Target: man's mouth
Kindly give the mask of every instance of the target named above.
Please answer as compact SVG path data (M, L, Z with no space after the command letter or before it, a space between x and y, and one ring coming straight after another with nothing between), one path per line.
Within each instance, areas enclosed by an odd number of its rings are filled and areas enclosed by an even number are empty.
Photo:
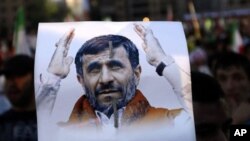
M102 90L104 91L100 91L98 94L98 95L107 94L116 93L120 91L117 90Z
M109 90L105 90L101 91L98 93L97 94L98 99L103 102L109 104L113 101L112 100L116 99L116 100L121 98L121 92L119 90L111 89L107 89Z

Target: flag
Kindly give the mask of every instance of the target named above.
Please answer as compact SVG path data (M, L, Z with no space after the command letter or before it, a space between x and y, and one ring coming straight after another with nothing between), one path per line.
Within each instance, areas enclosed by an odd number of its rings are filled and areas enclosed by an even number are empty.
M33 57L32 52L31 54L31 50L27 41L27 39L25 29L25 15L23 7L19 7L17 11L16 19L15 20L14 31L13 44L15 48L15 54L23 54Z
M188 6L191 16L193 25L194 27L195 36L198 40L199 39L201 38L200 27L197 16L194 5L195 4L191 1L189 1Z
M231 47L232 51L236 52L237 53L242 53L243 49L243 40L239 30L239 28L236 22L232 24L231 27Z

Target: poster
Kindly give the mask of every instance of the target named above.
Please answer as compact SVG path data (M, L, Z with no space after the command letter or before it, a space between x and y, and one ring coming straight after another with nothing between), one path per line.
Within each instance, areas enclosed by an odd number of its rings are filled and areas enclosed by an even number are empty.
M193 118L190 73L189 61L186 42L182 24L178 22L70 22L66 23L39 23L36 54L35 59L35 82L38 123L38 137L40 141L89 140L87 141L101 140L114 141L119 140L129 141L142 140L146 141L179 140L194 141L195 137Z

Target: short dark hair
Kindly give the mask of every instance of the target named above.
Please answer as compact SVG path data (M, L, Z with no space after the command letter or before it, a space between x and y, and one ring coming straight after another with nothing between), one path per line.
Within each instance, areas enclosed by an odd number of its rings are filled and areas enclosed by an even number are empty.
M206 103L212 103L217 102L222 98L224 97L224 93L221 87L217 81L212 77L206 74L199 72L192 71L191 73L192 91L193 102Z
M216 55L213 59L211 67L212 67L212 71L215 77L216 77L218 69L227 69L231 67L243 68L243 69L247 76L250 81L250 63L248 59L244 56L233 52L226 52L217 54Z
M96 54L103 51L107 49L109 49L109 43L111 40L113 48L116 48L122 45L126 51L127 52L128 58L133 69L137 67L139 63L139 54L138 50L136 46L132 41L127 38L123 36L117 35L105 35L101 36L95 37L85 42L78 51L75 58L76 71L78 75L83 75L82 67L83 61L84 63L83 56L83 55L92 54Z
M5 61L1 70L0 71L0 75L5 75L6 77L17 76L23 76L29 73L33 74L34 72L34 60L33 58L26 55L16 55L14 56L9 58Z

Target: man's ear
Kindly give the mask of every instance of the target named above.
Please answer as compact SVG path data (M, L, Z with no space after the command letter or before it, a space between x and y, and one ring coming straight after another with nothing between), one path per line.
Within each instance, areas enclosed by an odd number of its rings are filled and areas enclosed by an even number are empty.
M138 65L137 66L134 70L134 72L136 84L137 86L139 83L141 71L141 67L142 66Z
M78 74L77 73L77 78L78 82L82 85L84 84L83 77L84 76L82 76Z

